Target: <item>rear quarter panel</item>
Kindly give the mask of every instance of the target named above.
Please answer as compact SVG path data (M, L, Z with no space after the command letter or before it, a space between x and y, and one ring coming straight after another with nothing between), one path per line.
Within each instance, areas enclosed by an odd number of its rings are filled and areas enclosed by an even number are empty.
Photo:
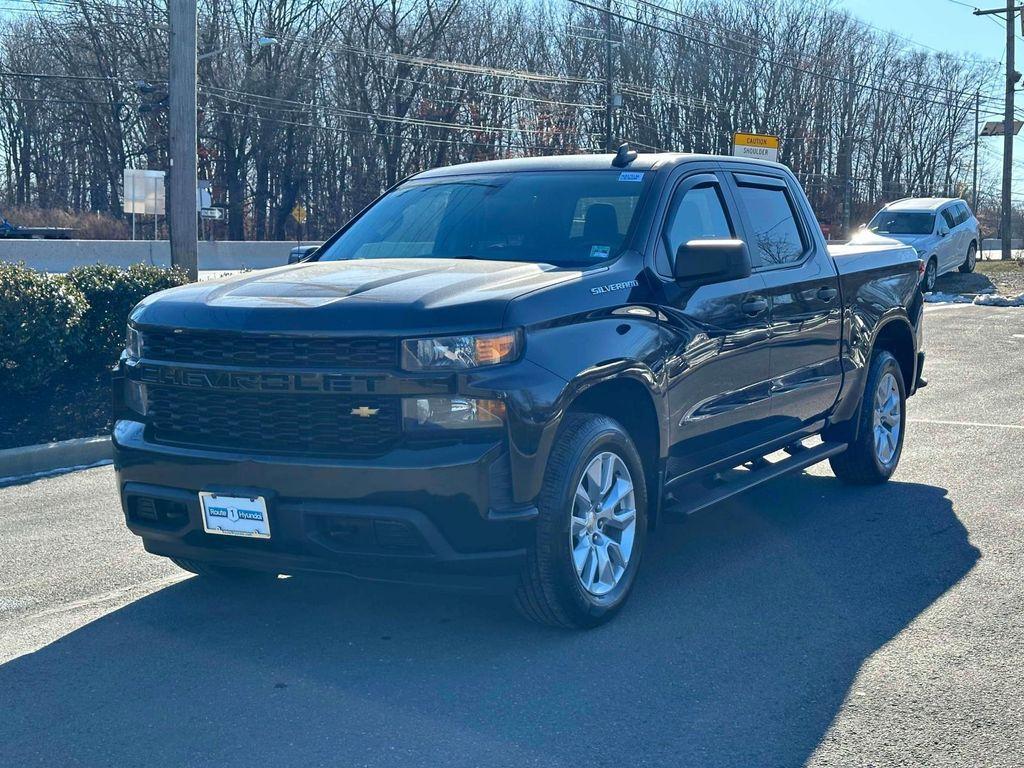
M829 249L837 267L843 304L843 340L841 356L844 373L844 383L832 419L834 423L851 417L860 403L872 351L879 332L891 322L907 324L915 340L921 320L923 304L916 251L909 246L863 245L859 246L833 246Z

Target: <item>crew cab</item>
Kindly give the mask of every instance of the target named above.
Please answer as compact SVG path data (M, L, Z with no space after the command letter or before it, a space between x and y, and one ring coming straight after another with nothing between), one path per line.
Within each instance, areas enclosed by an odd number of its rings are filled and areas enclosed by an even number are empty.
M828 459L840 481L882 483L896 470L905 437L906 400L923 382L921 265L913 249L895 242L828 249L797 179L782 165L746 159L685 154L638 155L623 146L617 154L478 162L422 172L388 190L302 263L170 289L147 298L131 312L126 349L115 372L116 421L113 430L116 476L127 524L147 548L212 581L311 572L510 590L524 615L557 626L588 627L606 621L623 606L635 582L647 539L667 519L699 511L763 482Z

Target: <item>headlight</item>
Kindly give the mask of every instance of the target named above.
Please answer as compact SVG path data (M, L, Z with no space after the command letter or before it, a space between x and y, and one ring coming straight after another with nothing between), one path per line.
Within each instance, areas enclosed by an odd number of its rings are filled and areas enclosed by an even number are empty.
M124 404L128 409L136 414L143 416L147 415L148 396L146 384L126 379L124 393Z
M404 370L412 371L435 370L459 370L510 362L519 356L521 349L520 333L515 331L490 334L413 339L403 341L402 366Z
M918 256L923 258L925 255L927 251L925 249L914 247L914 249Z
M498 400L463 397L429 397L425 398L403 398L403 420L405 430L409 432L422 432L456 430L497 428L503 426L506 409L504 402Z
M141 333L133 326L128 325L126 335L126 351L129 358L134 359L138 359L142 358L143 341Z

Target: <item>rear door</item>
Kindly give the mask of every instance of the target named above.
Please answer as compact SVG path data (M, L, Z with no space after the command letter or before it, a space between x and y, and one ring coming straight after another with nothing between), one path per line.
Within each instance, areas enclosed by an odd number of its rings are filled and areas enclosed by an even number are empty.
M840 351L842 323L842 303L837 272L820 231L809 224L815 219L802 193L784 173L759 169L756 173L731 173L730 177L754 261L755 273L763 279L770 304L770 361L773 429L783 434L798 430L826 416L838 396L842 378Z
M949 205L940 209L937 226L943 224L948 228L949 232L945 237L941 238L937 249L938 253L939 269L940 274L950 271L963 261L958 256L961 250L960 243L962 236L962 229L958 225L953 206ZM966 253L966 244L962 250Z
M965 203L961 202L953 203L953 213L956 224L958 252L954 266L958 267L966 260L967 252L971 242L974 238L974 234L971 219L971 214Z
M765 432L771 416L768 336L768 302L760 275L708 285L679 283L671 276L678 245L696 239L731 239L741 234L737 213L717 164L710 164L697 172L692 164L669 181L654 246L659 299L668 340L666 367L671 439L675 473L683 473L756 446L772 436Z

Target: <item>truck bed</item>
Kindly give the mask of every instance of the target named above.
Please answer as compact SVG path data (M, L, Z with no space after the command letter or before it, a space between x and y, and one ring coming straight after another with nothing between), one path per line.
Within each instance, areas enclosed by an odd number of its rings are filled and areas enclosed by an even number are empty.
M916 264L919 260L916 251L910 246L893 241L892 244L829 245L828 250L841 276L854 273L898 266L908 268L912 265L916 273L917 268Z

